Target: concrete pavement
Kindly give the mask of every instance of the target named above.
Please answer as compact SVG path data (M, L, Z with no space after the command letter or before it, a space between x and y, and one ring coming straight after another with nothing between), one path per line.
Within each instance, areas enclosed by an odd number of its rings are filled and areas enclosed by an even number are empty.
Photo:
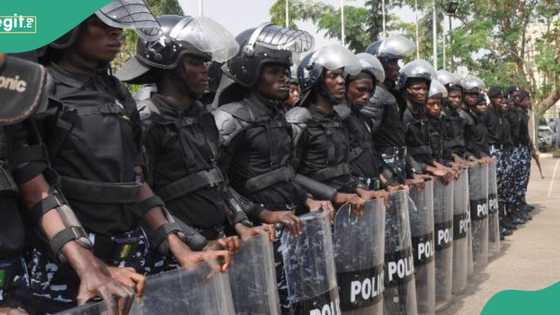
M475 276L465 293L459 296L454 297L454 302L447 308L439 312L438 315L478 315L488 300L497 292L508 289L529 290L538 290L560 281L560 159L554 159L547 157L541 159L545 179L541 179L537 167L533 162L528 197L528 202L538 207L533 213L533 220L528 223L502 242L502 250L499 255L490 259L490 263L483 272Z

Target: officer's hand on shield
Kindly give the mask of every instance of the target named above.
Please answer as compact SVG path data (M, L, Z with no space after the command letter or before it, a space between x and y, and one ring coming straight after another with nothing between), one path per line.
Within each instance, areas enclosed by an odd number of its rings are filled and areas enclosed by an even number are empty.
M424 189L425 185L425 181L429 178L431 178L431 176L422 174L415 174L413 178L411 179L406 179L405 181L406 185L415 187L420 191Z
M303 228L301 220L291 211L282 211L264 210L260 212L259 217L263 222L270 224L280 224L284 226L292 235L297 236L302 235Z
M388 195L386 191L375 191L371 190L357 189L358 194L364 199L368 200L377 199L387 199L388 197Z
M134 291L132 288L122 284L113 278L111 273L103 263L92 255L80 263L73 265L80 279L80 284L77 299L79 305L83 304L97 297L101 297L106 305L109 314L128 314L132 305L134 298Z
M192 269L204 262L206 262L215 269L224 272L228 269L231 263L231 253L227 250L215 250L193 251L177 236L175 234L171 234L168 238L169 246L170 250L181 267L187 269Z
M143 293L145 285L145 278L143 275L136 273L133 268L125 268L108 266L109 271L113 279L126 286L134 289L136 296L141 297Z
M240 246L240 241L239 237L235 236L231 236L229 237L221 238L213 242L216 250L224 249L229 251L229 252L233 254L239 250Z
M364 205L366 201L358 195L356 194L341 193L337 193L335 197L335 203L338 207L339 206L346 204L350 204L352 209L353 215L360 217L363 213Z
M254 227L248 227L242 224L236 225L236 229L242 241L246 241L254 237L261 235L266 234L271 241L275 240L275 235L274 230L272 226L268 224L264 224L260 226Z
M322 211L327 212L328 215L331 221L335 221L334 220L336 214L336 211L334 207L330 201L326 200L316 200L309 198L306 201L306 206L310 212L315 212Z

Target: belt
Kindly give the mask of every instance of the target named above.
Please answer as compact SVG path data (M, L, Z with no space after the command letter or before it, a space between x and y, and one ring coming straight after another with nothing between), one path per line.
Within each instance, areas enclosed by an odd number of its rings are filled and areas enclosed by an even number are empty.
M161 189L157 190L157 194L165 201L172 200L183 196L189 193L208 187L215 187L224 182L224 177L221 171L217 168L212 168L212 169L200 171L196 173L191 174L169 184Z
M265 189L277 183L282 182L287 182L292 180L295 176L295 172L291 167L287 166L288 167L281 167L263 174L253 177L246 181L244 186L245 190L249 192L253 192Z
M341 163L337 165L325 168L322 169L316 172L312 175L312 178L320 182L321 182L338 177L345 175L349 175L351 174L351 170L350 166L346 163Z
M141 187L141 184L134 182L113 183L105 182L100 182L85 180L63 176L60 176L60 182L64 195L70 199L92 203L107 204L128 204L137 202L137 197Z

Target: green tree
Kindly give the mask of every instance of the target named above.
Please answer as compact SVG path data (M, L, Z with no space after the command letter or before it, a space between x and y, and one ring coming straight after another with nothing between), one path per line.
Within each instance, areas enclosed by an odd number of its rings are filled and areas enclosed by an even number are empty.
M184 13L180 5L177 0L161 0L160 8L160 12L163 16L165 14L172 15L184 15Z

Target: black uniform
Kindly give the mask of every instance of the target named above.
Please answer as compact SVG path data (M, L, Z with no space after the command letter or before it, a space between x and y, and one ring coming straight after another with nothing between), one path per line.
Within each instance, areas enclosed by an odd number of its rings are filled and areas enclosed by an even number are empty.
M458 110L450 107L446 107L445 110L445 143L446 149L452 153L456 154L460 157L469 159L468 158L474 155L467 150L465 140L465 134L466 122L461 113L464 110Z
M292 124L294 131L294 137L296 156L297 172L334 188L338 191L348 193L354 193L357 187L357 180L352 176L351 167L349 163L350 145L349 133L342 119L336 111L325 113L318 110L311 104L308 108L298 107L292 109L286 115L288 122Z
M261 99L254 95L237 103L232 103L221 106L214 113L220 135L223 148L222 167L230 179L232 187L241 194L262 207L257 208L249 215L253 219L258 220L258 214L263 208L281 210L295 209L304 212L307 195L301 187L293 181L291 131L279 104Z
M117 79L109 75L107 69L101 69L96 73L89 76L69 72L52 63L48 68L55 84L50 96L49 108L50 114L43 122L45 141L53 167L59 176L62 191L94 244L94 254L110 265L131 267L140 273L156 272L151 267L159 257L153 256L135 213L138 193L141 186L134 168L142 165L141 146L141 125L135 102L126 89ZM76 273L66 264L60 264L50 256L49 251L40 241L35 241L29 260L33 293L46 301L50 312L74 306L79 282Z
M226 180L218 166L219 154L219 133L212 115L201 102L195 102L187 108L171 104L162 95L156 94L148 101L144 102L147 115L143 118L146 130L144 140L148 165L147 177L151 187L159 197L164 200L168 208L174 216L191 226L197 228L202 235L211 240L217 239L224 231L228 219L231 227L236 223L240 223L246 219L241 210L236 217L229 202L235 199L227 184Z
M489 155L488 136L488 131L485 122L484 118L484 114L480 113L476 113L470 110L461 110L460 114L464 119L466 124L465 129L465 142L467 150L471 153L477 158L481 158Z
M383 85L377 86L374 94L365 108L360 111L371 120L371 129L373 141L376 150L380 153L384 163L382 172L385 178L391 183L404 183L404 180L410 175L410 165L407 165L407 155L405 137L405 126L402 121L402 117L397 100Z
M371 120L360 112L360 108L353 106L340 105L335 108L344 121L344 123L349 133L350 141L350 150L349 159L352 171L352 175L358 179L358 185L367 190L379 190L381 187L379 177L383 162L380 155L375 148L372 136Z
M403 122L406 128L405 138L409 156L416 171L424 171L428 165L432 165L435 160L432 149L430 129L423 105L421 104L408 104L403 115ZM434 145L438 150L442 148L440 143L435 143Z
M529 116L527 111L521 109L517 109L511 112L516 114L512 116L512 123L518 123L514 128L512 124L512 128L517 134L512 133L512 136L515 147L513 156L514 170L513 177L515 181L513 187L513 197L512 204L514 208L519 209L523 207L526 203L526 195L530 173L532 148L528 125L529 123Z

